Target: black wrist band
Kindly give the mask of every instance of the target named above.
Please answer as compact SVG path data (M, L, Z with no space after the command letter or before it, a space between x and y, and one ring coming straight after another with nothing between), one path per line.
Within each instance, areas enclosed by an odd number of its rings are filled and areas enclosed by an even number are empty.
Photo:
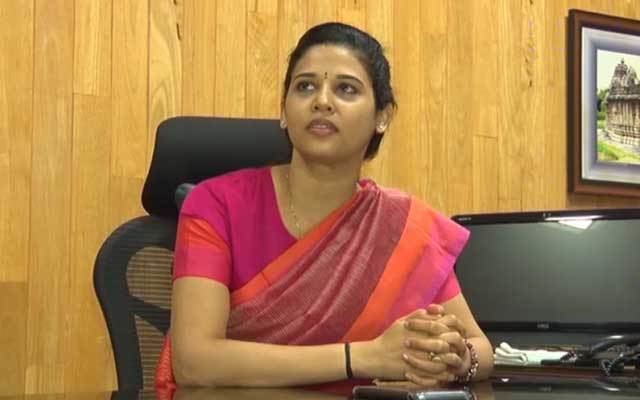
M351 368L350 346L350 345L351 344L347 342L344 347L345 353L345 364L346 374L348 379L353 379L353 372Z

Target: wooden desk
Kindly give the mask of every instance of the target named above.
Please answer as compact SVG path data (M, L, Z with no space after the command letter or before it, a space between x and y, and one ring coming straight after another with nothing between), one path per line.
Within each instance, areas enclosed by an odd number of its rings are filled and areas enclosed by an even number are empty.
M573 378L546 374L532 375L509 375L500 367L495 378L490 381L474 383L470 388L477 400L527 400L531 399L544 400L548 399L581 400L637 400L640 396L640 381L632 376L627 378L636 379L636 383L617 386L596 381L591 382L588 378ZM346 400L350 398L349 393L341 394L331 394L292 388L270 389L212 388L180 388L174 393L138 392L111 392L25 395L9 396L0 396L0 400Z

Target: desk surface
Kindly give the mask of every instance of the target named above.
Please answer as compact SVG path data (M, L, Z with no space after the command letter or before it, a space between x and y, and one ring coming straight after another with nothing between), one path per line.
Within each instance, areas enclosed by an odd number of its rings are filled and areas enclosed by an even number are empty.
M477 400L544 400L548 399L577 400L598 399L636 400L640 398L640 381L638 377L629 377L610 380L541 376L516 376L502 375L488 381L473 384L470 388ZM346 400L350 396L330 394L299 389L251 389L229 388L212 389L180 388L171 396L159 396L154 392L126 392L23 395L0 397L0 400L188 400L254 400L258 399L273 400Z

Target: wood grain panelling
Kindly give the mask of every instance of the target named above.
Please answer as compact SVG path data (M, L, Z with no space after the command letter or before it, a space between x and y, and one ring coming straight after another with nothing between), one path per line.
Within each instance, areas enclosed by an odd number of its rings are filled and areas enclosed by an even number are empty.
M386 0L367 0L365 6L365 24L364 29L375 37L382 45L386 56L392 66L394 65L394 51L393 47L394 29L394 3ZM393 84L394 73L392 68L392 86Z
M477 212L484 210L491 211L498 211L497 195L498 187L497 165L498 153L497 143L498 131L498 97L494 88L499 78L497 68L498 64L497 35L497 28L495 22L497 18L497 9L491 6L492 0L479 0L472 3L473 24L472 29L472 47L477 50L471 52L470 89L471 102L470 107L471 131L474 135L472 148L473 154L473 210Z
M181 88L182 84L182 67L180 43L178 32L178 14L179 8L174 6L174 0L155 0L150 3L149 62L149 81L148 108L149 120L147 126L148 130L147 147L147 158L145 166L150 163L157 126L164 120L170 117L178 115L182 112Z
M33 81L33 48L34 4L32 0L3 2L0 6L0 235L0 282L26 282L28 274L30 213L31 164ZM24 359L25 354L17 354Z
M544 134L545 123L544 96L546 77L541 51L546 41L545 30L545 4L540 2L527 2L523 2L522 22L524 79L524 89L521 95L523 103L522 124L523 141L522 154L522 191L521 196L523 209L545 209L545 200L543 194L545 190L544 175L540 173L544 168L545 157L544 153L546 136Z
M462 2L453 1L447 3L448 38L447 47L448 51L446 81L447 88L446 92L445 125L444 131L447 137L446 148L446 163L442 167L447 170L447 212L451 214L457 214L473 209L473 189L472 175L468 171L472 169L473 155L473 143L472 136L476 132L474 122L471 117L469 100L472 96L470 81L473 77L471 60L469 56L473 53L473 28L474 24L469 22L479 17L473 13L474 8Z
M216 20L216 57L224 62L218 61L215 65L215 115L229 117L240 117L245 115L246 103L246 47L247 43L246 36L247 0L239 0L235 1L217 1Z
M144 182L144 178L135 178L111 175L109 183L109 224L112 229L129 220L138 216L146 214L141 203L141 193Z
M478 135L473 137L473 167L472 171L473 195L473 212L498 212L498 193L497 189L498 175L498 140L497 138Z
M365 29L366 23L366 0L340 0L338 4L337 17L338 21L358 27L360 29Z
M71 243L69 277L70 285L65 334L66 342L65 348L69 349L65 366L65 391L86 392L109 389L115 386L115 373L109 339L104 321L93 290L92 277L92 266L101 243L110 232L109 209L104 206L104 199L109 199L109 185L112 141L111 76L112 68L111 63L112 1L76 1L76 18L74 64L74 92L83 94L74 95L73 114L72 186L70 239Z
M393 50L392 46L393 40L393 3L385 0L367 0L365 7L365 28L369 32L380 42L384 49L385 53L391 64L393 64ZM389 143L395 124L392 119L391 127L386 132L374 162L366 162L363 169L363 175L371 177L375 177L380 185L391 185L391 177L390 160L391 156ZM392 87L395 86L395 80L392 80ZM392 69L392 79L395 71Z
M566 44L564 39L566 35L566 20L568 5L566 0L544 2L546 40L543 45L542 57L541 62L544 66L546 82L544 96L544 110L545 120L544 133L545 137L544 160L544 170L539 172L544 176L545 189L541 196L545 198L545 209L561 209L567 207L567 158L566 81ZM502 100L500 104L504 106Z
M31 242L28 286L26 382L25 389L27 393L62 391L64 387L64 364L69 351L65 346L64 332L66 312L69 304L69 249L71 198L71 182L72 90L74 14L73 3L65 0L40 0L35 3L34 79L33 132L33 169L31 191Z
M278 75L279 63L273 55L278 54L278 0L256 0L248 12L247 25L246 96L246 116L253 117L272 118L278 115L280 100L278 96L281 79Z
M148 57L149 45L149 10L147 1L131 0L113 0L112 49L112 99L112 148L111 171L113 175L129 178L144 178L147 169L146 162L147 140L149 69ZM120 201L114 197L113 201Z
M429 150L425 147L427 143L423 134L425 121L421 113L423 100L422 82L424 75L420 72L424 70L425 62L421 47L413 44L419 43L421 34L418 19L412 17L419 8L419 0L395 2L394 15L396 19L404 22L400 24L394 24L393 38L395 45L395 88L396 100L400 105L396 119L393 124L392 132L385 138L384 146L389 147L391 161L389 165L393 172L391 185L416 193L422 192L421 187L424 180L411 180L412 174L423 173L426 169L423 157L417 156Z
M446 102L448 86L447 73L448 41L448 13L446 7L439 7L436 0L430 0L425 2L420 2L420 14L421 20L433 21L427 24L421 24L421 33L423 52L425 61L422 117L426 122L426 127L424 133L428 141L428 150L422 156L427 166L423 179L426 185L426 192L417 195L422 197L443 212L447 212L447 194L448 180L447 155L446 106Z
M393 15L394 6L393 2L386 0L367 0L365 3L365 29L377 39L382 45L388 58L393 63L393 51L392 47L393 41L393 29L394 13Z
M0 346L2 346L3 360L0 364L0 394L19 394L24 392L25 385L26 355L26 320L25 316L27 312L27 284L23 282L0 282L0 327Z
M150 68L148 60L149 50L149 5L148 1L128 0L113 0L112 49L112 85L111 102L112 132L111 167L109 220L112 227L141 214L140 191L147 169L148 129L148 96Z
M471 86L471 119L473 123L473 134L497 138L498 134L497 120L498 116L498 97L494 87L499 79L498 72L498 36L496 20L498 19L498 9L492 6L495 2L491 0L476 0L471 3L472 23L471 45L474 50L471 53L471 69L469 78Z
M278 23L279 27L278 44L278 75L276 80L278 91L278 101L281 101L283 93L283 82L287 67L289 55L294 48L298 40L306 29L307 4L307 0L282 0L279 4Z
M501 22L498 26L498 50L499 54L498 69L500 78L496 84L501 108L498 120L499 133L498 138L499 175L498 196L500 210L516 211L521 209L522 179L522 125L524 113L522 95L525 83L523 63L524 63L521 21L522 5L526 0L500 2L498 6L498 17Z
M73 87L75 93L81 94L106 96L110 95L111 85L111 35L112 7L111 0L75 0L74 64Z
M71 224L70 228L71 256L68 277L70 284L68 297L69 301L66 307L67 325L65 332L65 347L68 351L65 363L65 391L86 392L107 390L115 384L115 373L111 359L110 344L105 327L105 323L93 290L92 267L101 244L110 232L109 214L104 202L109 196L109 183L110 175L109 166L111 154L111 96L100 96L75 95L73 107L73 130Z
M0 325L9 328L0 331L0 355L11 354L0 362L0 393L110 390L117 383L109 338L91 283L95 255L109 233L128 219L144 214L140 198L158 123L167 117L184 114L229 116L278 117L287 58L306 29L321 22L340 20L368 30L383 44L392 67L392 82L399 108L376 158L365 165L363 173L383 185L407 190L446 214L547 209L640 206L640 200L605 196L583 196L567 194L566 31L568 9L575 8L640 19L640 0L72 0L0 0Z
M214 111L215 72L216 58L216 24L212 21L216 21L216 2L208 0L193 0L183 3L184 20L181 28L182 69L183 73L182 86L182 112L186 115L212 115Z
M308 0L307 22L308 28L325 22L336 21L338 16L338 0Z

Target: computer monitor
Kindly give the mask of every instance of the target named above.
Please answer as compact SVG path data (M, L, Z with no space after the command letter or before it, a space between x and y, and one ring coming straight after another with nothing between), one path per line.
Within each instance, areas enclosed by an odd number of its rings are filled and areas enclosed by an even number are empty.
M622 333L640 333L640 209L618 209L614 210L594 210L458 215L452 219L470 230L471 235L468 243L457 261L455 270L464 295L475 317L495 346L503 340L516 345L576 345L588 344L606 335Z

